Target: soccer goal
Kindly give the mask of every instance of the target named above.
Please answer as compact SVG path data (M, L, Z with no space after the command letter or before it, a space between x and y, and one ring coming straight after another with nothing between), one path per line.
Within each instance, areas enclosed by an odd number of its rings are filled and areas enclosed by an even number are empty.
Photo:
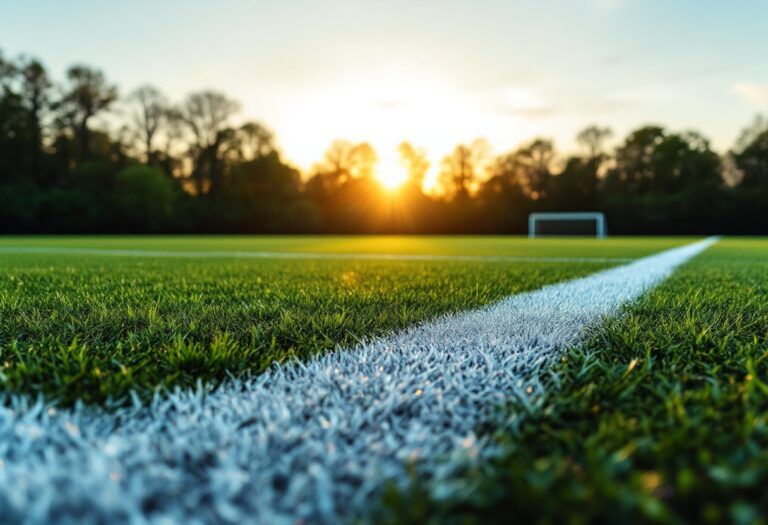
M550 235L570 235L593 236L603 239L607 233L606 220L603 212L541 212L529 214L528 227L529 238Z

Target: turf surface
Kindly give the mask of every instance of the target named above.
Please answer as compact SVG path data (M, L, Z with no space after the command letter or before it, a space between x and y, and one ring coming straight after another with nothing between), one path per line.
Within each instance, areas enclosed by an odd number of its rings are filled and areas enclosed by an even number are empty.
M190 386L199 381L215 383L231 374L259 373L274 362L306 358L339 345L351 346L362 338L378 336L447 313L487 304L510 294L562 280L581 276L609 266L608 262L572 263L534 263L443 261L350 260L123 257L45 253L17 254L0 252L0 314L4 322L0 323L0 386L7 391L41 394L69 405L77 400L100 403L122 399L133 389L145 395L157 387ZM680 239L586 240L564 242L558 252L554 239L532 243L526 239L484 238L381 238L280 238L29 238L5 237L0 246L71 247L127 249L194 250L299 250L305 242L305 251L364 253L387 248L386 253L425 253L470 255L483 254L517 254L527 256L638 256L684 242Z
M0 506L9 520L51 522L116 522L338 523L366 514L384 479L408 484L408 462L419 457L421 472L430 477L445 469L441 459L454 456L459 460L472 448L480 458L488 458L487 440L475 440L474 429L494 414L499 402L537 391L538 377L555 364L564 344L581 337L585 328L637 298L642 292L667 277L672 269L713 243L708 239L613 269L508 298L491 306L449 316L355 348L272 371L258 379L230 382L214 391L195 389L156 397L146 406L128 406L108 414L96 407L52 410L42 402L31 403L26 395L7 398L11 406L0 406L0 438L5 450L0 478Z
M584 345L570 352L555 372L546 397L534 400L534 410L510 406L507 427L495 435L504 452L491 464L469 466L438 491L423 484L406 493L391 491L385 500L381 522L472 523L515 521L530 523L651 523L765 523L768 499L764 488L768 480L768 278L768 241L726 239L677 271L669 280L600 330Z
M265 252L397 254L550 257L637 258L692 241L693 238L675 237L653 238L626 238L616 237L605 240L585 238L543 238L531 240L526 238L494 236L193 236L123 236L119 237L97 236L80 237L76 236L34 237L5 236L0 239L0 254L4 248L14 247L111 249L192 252L240 251Z

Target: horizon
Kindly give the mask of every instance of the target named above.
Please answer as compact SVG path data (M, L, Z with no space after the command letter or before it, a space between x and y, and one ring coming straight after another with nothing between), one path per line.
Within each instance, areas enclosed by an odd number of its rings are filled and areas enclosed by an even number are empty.
M142 84L154 84L175 103L191 92L209 88L221 91L242 102L241 120L253 119L271 128L286 159L307 174L335 139L371 143L384 166L397 165L396 146L405 139L427 151L433 179L441 159L457 144L484 137L497 154L539 136L553 138L561 155L575 151L575 133L592 123L613 128L612 147L630 130L653 123L674 131L699 130L719 152L728 151L755 115L768 108L768 38L751 38L768 6L754 1L720 8L709 3L684 2L670 9L658 1L586 0L574 4L554 0L535 6L488 1L483 10L447 1L435 9L434 2L376 4L338 0L287 6L229 0L212 11L199 2L188 2L180 12L171 1L151 5L156 15L148 19L141 8L79 0L64 6L41 0L7 8L0 25L4 38L0 46L8 58L22 54L40 59L60 81L67 66L82 63L101 69L123 96ZM79 35L66 35L78 20L85 22ZM498 61L499 52L509 54L509 61ZM141 34L143 46L134 46L137 34ZM551 17L553 4L560 16ZM647 42L652 28L657 35Z

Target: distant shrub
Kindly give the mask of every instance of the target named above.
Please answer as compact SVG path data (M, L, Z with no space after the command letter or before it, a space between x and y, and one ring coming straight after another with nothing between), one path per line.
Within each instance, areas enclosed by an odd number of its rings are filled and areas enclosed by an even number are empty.
M151 167L140 165L133 165L116 173L114 190L115 220L119 229L123 231L161 231L170 227L173 216L174 206L177 196L175 187L170 179L159 170Z

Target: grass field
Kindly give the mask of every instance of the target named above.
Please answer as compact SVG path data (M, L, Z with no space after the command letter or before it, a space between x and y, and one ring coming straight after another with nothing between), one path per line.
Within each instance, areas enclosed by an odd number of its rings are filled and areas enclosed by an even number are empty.
M204 252L277 252L346 254L350 253L377 254L406 254L484 256L586 257L595 258L605 257L630 258L644 256L654 252L689 242L692 238L676 237L642 238L616 237L605 240L582 238L542 238L533 240L515 237L483 236L239 236L193 236L189 237L137 236L86 236L26 237L6 236L0 239L0 254L4 248L17 247L75 248Z
M64 409L80 401L118 411L133 391L144 401L159 388L160 398L170 395L169 387L193 388L197 382L215 386L227 378L263 374L273 363L308 362L334 348L346 349L452 313L474 310L512 295L593 274L693 241L685 238L535 240L493 237L370 237L32 238L0 238L0 337L1 387L7 392L44 397ZM548 368L526 398L511 396L494 405L494 418L476 427L477 439L492 441L496 453L456 465L455 460L438 480L422 480L415 474L411 485L393 484L372 502L370 520L386 523L491 523L516 521L536 523L650 522L671 523L764 523L768 502L763 489L768 473L768 240L726 238L674 271L667 280L602 323L589 326L589 333ZM556 303L528 320L562 314ZM355 257L376 254L438 256L434 258ZM449 461L427 455L412 461L416 474L420 462ZM237 432L256 424L253 416L234 424ZM483 316L466 325L483 332ZM206 486L207 476L197 473L193 486ZM357 376L350 375L340 383L354 388ZM338 421L321 419L320 432ZM499 334L480 339L493 346ZM427 397L421 387L412 395Z
M683 239L634 239L559 241L498 238L395 237L387 238L243 238L20 238L8 237L0 240L0 315L0 362L4 363L0 383L6 390L33 394L42 393L67 404L79 400L98 403L123 399L131 389L144 394L159 386L193 386L197 380L218 382L229 374L259 373L273 362L308 357L340 345L345 346L454 311L475 308L511 294L582 275L622 262L601 260L594 262L541 262L441 260L429 261L259 258L229 257L142 257L54 251L61 248L187 252L230 252L413 253L429 255L556 257L637 257L681 243ZM41 249L35 253L13 253L12 247Z
M532 409L514 405L507 408L508 426L494 435L504 452L493 462L464 470L438 498L427 486L406 493L390 492L380 521L422 523L484 523L514 519L530 523L765 523L768 500L764 488L768 480L768 284L768 241L724 240L676 272L669 280L597 331L587 342L565 355L547 392Z

